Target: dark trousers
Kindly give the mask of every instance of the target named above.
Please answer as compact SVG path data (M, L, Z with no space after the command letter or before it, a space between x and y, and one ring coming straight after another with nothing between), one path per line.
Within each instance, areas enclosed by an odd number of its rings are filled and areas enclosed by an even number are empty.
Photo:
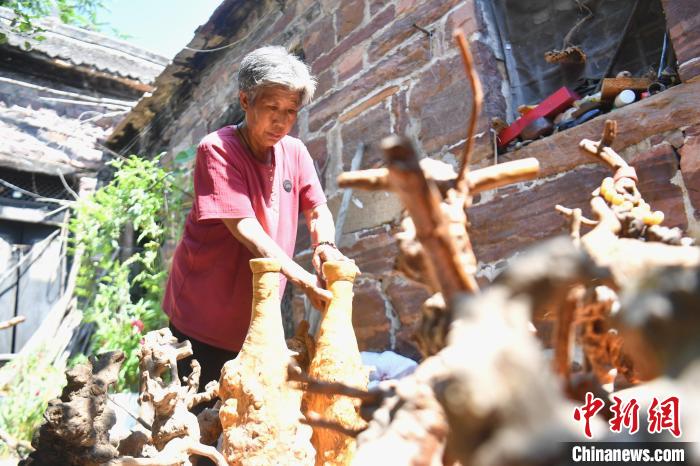
M191 366L192 359L196 359L199 363L201 367L201 373L199 391L204 391L206 384L213 380L218 381L220 377L223 365L228 361L235 358L238 353L209 345L188 336L179 330L170 322L169 327L173 335L180 341L189 340L192 346L193 356L188 357L177 361L177 367L180 378L190 375L192 371Z

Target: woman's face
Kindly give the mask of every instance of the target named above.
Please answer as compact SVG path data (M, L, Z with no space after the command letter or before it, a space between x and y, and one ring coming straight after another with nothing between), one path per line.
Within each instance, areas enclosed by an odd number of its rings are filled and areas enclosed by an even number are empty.
M266 86L259 89L253 102L244 91L239 94L241 105L246 114L246 122L252 145L257 149L267 148L272 146L288 134L295 122L301 105L300 93L281 86Z

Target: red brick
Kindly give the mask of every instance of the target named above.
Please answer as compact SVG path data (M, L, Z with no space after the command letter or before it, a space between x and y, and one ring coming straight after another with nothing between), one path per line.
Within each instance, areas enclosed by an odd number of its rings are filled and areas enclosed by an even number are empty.
M418 77L410 94L409 109L410 115L422 122L419 137L426 152L433 152L445 145L454 144L466 137L466 128L471 109L471 93L461 69L461 59L458 55L436 63Z
M568 222L553 209L557 203L571 208L581 207L586 216L590 216L590 194L606 176L610 176L610 170L600 164L592 167L579 167L554 180L541 184L530 189L518 192L512 187L499 190L495 200L469 208L468 215L472 225L470 231L477 259L483 262L491 262L507 257L535 242L560 234L568 233ZM666 218L664 222L665 226L686 228L686 220L681 190L670 181L678 172L678 162L670 144L663 144L633 158L631 164L636 168L639 179L638 187L645 200L656 210L664 211Z
M379 281L359 277L355 283L354 290L352 321L360 351L383 351L390 348L390 322L386 314L385 303Z
M309 122L309 130L313 132L318 130L335 118L352 104L360 99L371 95L385 85L386 82L408 75L415 69L427 62L429 58L429 51L426 44L404 47L366 71L357 79L312 105L310 109Z
M499 190L495 200L468 209L468 217L471 223L470 234L477 259L483 262L492 262L509 256L517 251L521 251L533 243L560 234L568 234L568 222L555 211L555 205L559 204L572 208L582 208L585 215L590 217L590 194L600 183L605 176L609 176L609 170L602 166L578 168L556 179L522 191L503 196L504 190Z
M697 2L693 0L662 0L667 25L675 54L680 65L680 77L684 82L700 74L700 66L696 60L695 65L683 66L684 62L689 62L700 55L700 12L697 7Z
M444 146L451 146L466 138L467 126L471 113L472 91L464 75L464 69L461 57L454 56L451 58L440 60L419 76L412 90L408 110L410 116L421 121L421 129L419 137L426 152L431 153L439 150ZM479 121L477 125L476 135L485 133L476 140L472 161L476 164L485 158L491 158L493 152L489 130L489 121L493 116L504 116L506 107L505 100L501 92L501 82L492 52L485 45L473 41L470 45L476 67L480 75L490 77L481 80L484 97ZM461 154L461 149L455 153Z
M380 104L366 111L343 126L341 133L343 143L342 162L344 171L350 170L352 160L357 150L358 143L365 143L363 159L360 168L367 168L379 166L383 164L383 155L379 146L380 141L385 137L391 134L390 117L389 110L386 109L384 103Z
M357 47L344 55L337 65L338 77L339 82L343 81L359 72L362 68L364 51L363 47Z
M680 166L683 177L684 183L687 189L690 202L694 209L693 213L695 220L700 220L700 137L689 137L683 146L679 150L681 157ZM700 129L700 126L694 130Z
M317 98L324 96L328 91L332 89L335 84L334 76L332 70L328 70L323 72L316 76L317 80L317 86L315 96Z
M401 90L392 96L391 108L394 118L394 126L392 129L395 134L403 135L406 134L409 123L408 103L406 90Z
M391 2L391 0L370 0L369 7L370 15L373 16Z
M388 276L385 280L384 290L400 320L401 327L396 336L395 351L403 355L418 360L422 357L413 339L422 321L421 305L432 295L429 289L422 284L408 279L399 273L395 273Z
M374 62L386 56L387 52L405 41L414 34L419 34L425 37L425 34L414 27L414 23L424 28L426 28L439 19L461 0L448 0L436 2L417 2L412 0L408 3L402 2L397 9L397 20L393 22L388 29L372 40L369 50L369 56L370 62ZM428 42L427 37L425 42ZM399 14L399 7L401 11Z
M336 10L335 15L337 38L339 42L358 27L363 22L365 4L364 0L348 0L340 3L340 7Z
M303 40L303 47L305 56L308 63L312 63L323 54L332 49L335 44L335 36L333 24L333 17L329 15L318 20L310 26Z
M282 11L282 15L277 19L268 33L267 32L268 37L272 37L282 31L295 19L296 15L295 8L286 8Z
M651 206L652 210L662 210L666 216L662 225L687 229L687 222L681 189L670 181L676 174L679 168L679 161L672 146L668 143L663 143L635 157L628 162L636 169L639 180L638 188L643 197Z
M467 38L472 34L478 30L478 22L476 16L475 6L473 0L469 0L450 13L447 19L446 25L445 36L446 40L451 40L453 33L458 29L462 31Z
M376 15L373 16L368 24L356 30L347 36L330 52L314 61L312 65L312 71L315 73L328 69L337 59L353 47L372 36L375 32L383 27L391 21L394 17L394 9L393 4L389 6Z
M341 247L342 252L349 258L354 260L362 272L363 276L371 276L375 275L379 276L393 270L396 258L398 254L398 247L395 239L391 233L386 231L382 226L378 228L370 231L347 247Z

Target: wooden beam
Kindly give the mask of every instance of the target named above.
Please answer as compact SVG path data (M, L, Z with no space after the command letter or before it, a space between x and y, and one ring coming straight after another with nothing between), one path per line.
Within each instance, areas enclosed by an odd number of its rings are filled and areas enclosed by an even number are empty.
M638 143L653 135L700 123L700 80L679 85L643 100L605 114L574 128L557 133L551 136L534 142L517 151L507 153L499 156L499 160L517 160L529 157L536 157L540 162L540 177L547 177L570 170L582 164L591 163L591 157L582 149L576 149L582 139L599 140L606 119L613 119L618 121L618 134L612 146L618 152L627 147Z

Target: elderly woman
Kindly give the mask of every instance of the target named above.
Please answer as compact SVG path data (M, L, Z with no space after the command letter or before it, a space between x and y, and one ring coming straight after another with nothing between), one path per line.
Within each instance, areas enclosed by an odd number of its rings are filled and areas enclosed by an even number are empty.
M170 320L171 329L177 338L191 340L194 356L202 366L201 387L211 380L218 380L223 364L236 356L244 341L250 321L252 298L252 277L248 262L255 257L278 258L284 278L280 286L283 290L287 279L305 292L313 305L320 308L330 296L330 292L322 288L318 273L324 260L345 260L333 242L335 235L334 223L310 155L302 141L287 135L295 122L300 108L311 100L316 84L307 66L281 47L270 46L257 49L243 58L238 75L240 105L246 114L242 123L222 128L206 136L198 146L194 176L194 202L186 221L183 236L175 252L164 299L163 307ZM292 260L300 211L304 213L314 250L312 260L317 276L308 272ZM180 361L181 374L189 372L189 361Z

